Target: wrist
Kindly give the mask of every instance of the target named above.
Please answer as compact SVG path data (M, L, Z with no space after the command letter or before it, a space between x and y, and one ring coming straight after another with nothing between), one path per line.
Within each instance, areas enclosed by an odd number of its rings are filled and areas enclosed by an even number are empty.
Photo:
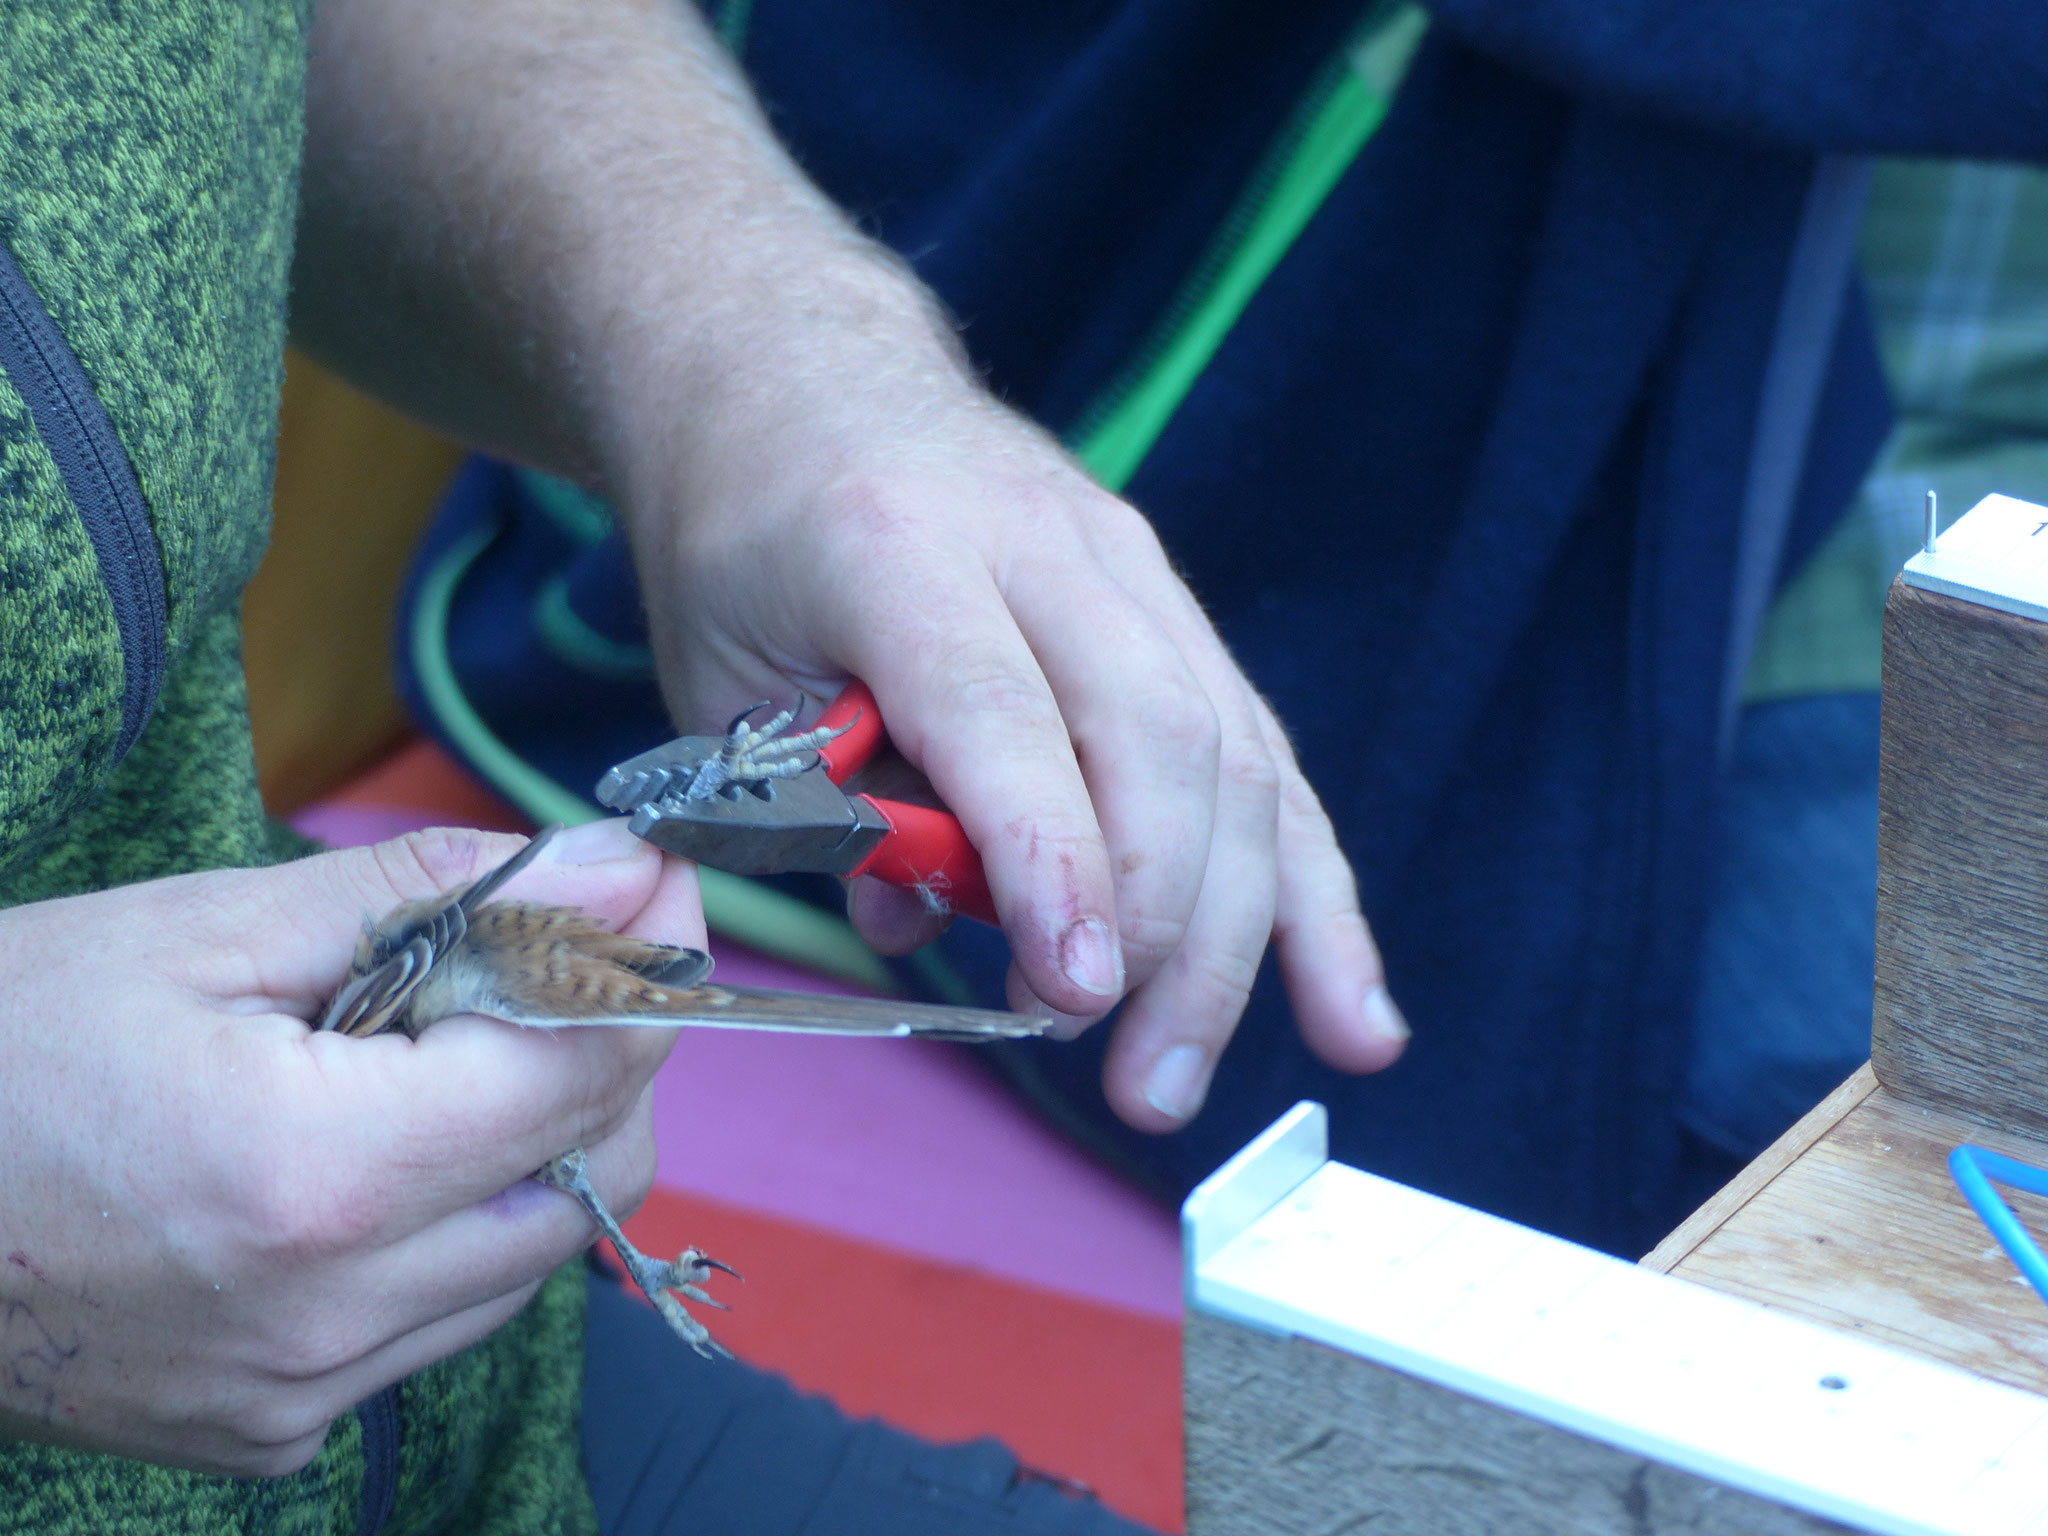
M980 396L949 316L895 254L846 229L813 229L779 243L744 271L698 283L687 301L650 294L634 311L664 317L621 336L591 403L594 449L600 476L631 520L670 519L686 511L760 502L774 483L789 477L816 487L841 476L877 447L939 409Z

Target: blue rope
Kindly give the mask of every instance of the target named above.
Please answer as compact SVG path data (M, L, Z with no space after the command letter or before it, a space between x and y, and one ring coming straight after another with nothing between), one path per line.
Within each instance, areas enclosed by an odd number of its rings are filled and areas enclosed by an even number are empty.
M1968 1144L1955 1147L1947 1162L1954 1181L1977 1214L2044 1302L2048 1302L2048 1261L2035 1241L1993 1186L1994 1182L2035 1194L2048 1195L2048 1171Z

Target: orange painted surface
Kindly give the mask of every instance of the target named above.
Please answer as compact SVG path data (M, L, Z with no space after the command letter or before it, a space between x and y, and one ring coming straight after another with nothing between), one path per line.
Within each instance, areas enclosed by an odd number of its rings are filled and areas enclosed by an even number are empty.
M288 815L345 782L404 735L407 721L390 679L388 656L398 591L409 556L462 459L462 450L354 390L294 349L288 350L280 416L270 549L243 599L244 647L254 748L264 800L272 814Z
M1180 1333L1173 1323L930 1260L659 1187L625 1228L642 1248L667 1255L692 1244L742 1271L744 1285L719 1276L712 1291L734 1309L726 1313L697 1309L723 1344L749 1363L777 1371L805 1390L828 1394L855 1417L875 1416L939 1441L997 1435L1031 1467L1085 1484L1121 1513L1171 1532L1183 1530Z
M327 805L406 808L434 816L436 824L499 831L532 831L532 823L481 783L439 746L428 739L413 739L389 753L324 800Z

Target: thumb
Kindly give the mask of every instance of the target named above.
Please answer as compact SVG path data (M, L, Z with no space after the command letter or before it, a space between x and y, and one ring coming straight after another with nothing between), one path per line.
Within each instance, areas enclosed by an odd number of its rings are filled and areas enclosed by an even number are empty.
M233 882L233 894L208 892L216 916L261 979L257 991L317 1005L341 983L363 924L376 922L402 902L424 899L461 887L492 872L526 846L527 839L510 834L446 828L421 831L370 846L321 854L268 870L189 878ZM608 818L558 832L497 896L577 908L610 926L626 927L666 885L661 853L630 833L624 819Z

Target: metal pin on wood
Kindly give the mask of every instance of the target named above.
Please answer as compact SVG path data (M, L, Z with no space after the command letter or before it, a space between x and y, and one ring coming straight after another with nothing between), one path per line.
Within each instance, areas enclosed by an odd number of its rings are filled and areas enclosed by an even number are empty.
M1936 552L1938 533L1937 510L1937 492L1930 488L1925 495L1925 514L1924 553L1931 554Z

